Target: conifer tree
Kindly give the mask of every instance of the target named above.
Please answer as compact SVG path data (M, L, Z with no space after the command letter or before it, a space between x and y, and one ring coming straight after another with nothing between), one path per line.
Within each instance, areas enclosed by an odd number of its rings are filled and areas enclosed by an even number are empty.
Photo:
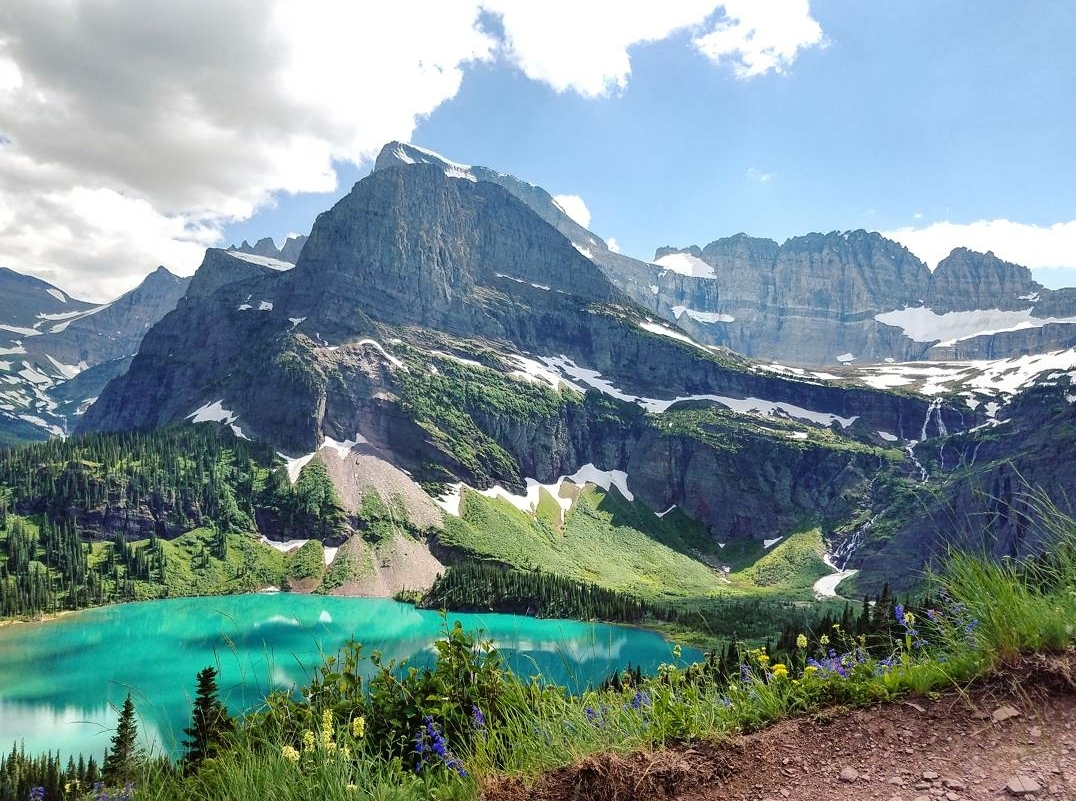
M197 674L197 683L196 694L192 712L192 725L183 731L189 738L184 742L187 752L183 760L184 770L189 773L197 770L205 759L213 754L222 743L226 736L234 732L234 722L218 698L218 687L216 682L217 670L212 667L206 667Z
M132 780L137 760L136 742L137 736L137 725L134 715L134 707L130 693L128 693L118 719L116 732L111 741L111 747L106 757L102 771L103 781L112 786L119 786Z

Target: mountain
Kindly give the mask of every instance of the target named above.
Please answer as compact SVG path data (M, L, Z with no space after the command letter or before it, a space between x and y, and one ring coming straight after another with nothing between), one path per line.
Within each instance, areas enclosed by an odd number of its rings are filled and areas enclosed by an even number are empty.
M79 431L122 431L182 422L216 422L285 453L293 479L312 459L327 466L345 503L357 504L354 487L386 486L371 476L388 475L411 510L430 492L455 523L429 545L442 562L482 551L475 516L488 515L480 495L504 501L533 516L547 502L572 515L584 484L597 485L654 520L676 506L684 524L703 525L715 555L728 542L752 543L759 550L805 525L821 523L827 533L857 515L878 470L915 477L919 470L902 449L927 436L964 430L987 421L985 410L808 374L788 375L751 363L720 347L703 345L635 303L596 263L586 237L546 208L553 225L504 185L510 179L480 180L459 166L379 160L377 169L317 220L294 268L257 262L264 256L210 250L179 306L148 331L127 373L112 381L81 421Z
M703 594L718 591L725 571L743 568L744 553L780 564L777 575L799 570L807 533L816 527L839 567L858 570L858 588L907 587L948 541L943 516L985 514L996 504L1020 505L1019 475L1035 475L1050 496L1069 484L1066 471L1053 469L1071 440L1069 382L1076 373L1076 350L1067 348L1010 359L940 362L882 360L823 370L747 359L697 336L723 314L744 320L746 305L702 313L699 299L664 321L653 311L668 291L712 292L719 284L712 261L728 266L721 287L756 301L754 347L778 347L793 331L805 349L838 348L850 338L903 355L929 325L942 325L957 350L991 340L998 348L1028 333L1027 306L1060 318L1068 295L1038 290L1023 268L968 251L956 251L933 273L899 245L865 232L805 236L783 244L738 235L703 248L662 252L653 266L610 252L600 239L571 221L543 189L502 173L452 162L412 146L389 143L370 174L316 221L294 267L272 256L210 249L178 307L149 330L127 372L113 380L80 422L79 431L123 431L188 422L218 424L237 436L267 443L284 457L293 482L310 463L323 465L347 509L365 508L367 492L435 534L407 557L429 565L481 559L525 569L544 564L588 564L596 536L612 561L616 543L643 536L633 553L647 553L651 540L691 561L662 575L704 573L690 585ZM1035 553L1048 540L998 525L994 555ZM998 329L1023 314L1014 330L966 340L990 302ZM662 280L656 294L647 284L650 308L639 303L639 283ZM1034 328L1044 347L1064 323ZM431 499L444 511L443 526L431 523ZM364 546L353 537L342 553L358 554ZM771 326L774 304L781 309L781 326ZM621 539L602 540L609 525ZM615 589L642 589L608 580Z
M790 239L783 244L739 234L700 246L658 248L651 264L610 251L604 241L572 220L544 189L486 167L463 165L413 145L394 142L383 147L374 170L419 163L436 164L448 174L469 180L495 182L519 198L572 242L578 251L598 265L613 284L650 313L676 324L702 344L722 346L747 357L809 368L908 360L1000 359L1076 346L1076 289L1048 290L1035 282L1027 268L959 247L933 271L900 244L868 231L814 233Z
M233 245L229 247L228 251L246 255L263 257L291 264L295 264L307 239L305 235L300 235L287 238L283 247L278 249L272 239L268 237L260 239L252 246L245 240L238 246Z
M175 306L186 290L190 279L178 278L160 266L137 287L108 304L94 305L81 301L40 280L0 268L0 348L0 441L30 441L65 434L110 380L123 372L147 330Z
M649 297L637 291L630 294L663 316L675 320L701 342L721 344L749 357L805 366L916 360L994 359L1072 347L1076 342L1076 291L1050 291L1035 282L1027 268L962 248L956 249L932 271L904 247L877 234L860 230L794 237L782 244L741 234L712 242L704 247L658 249Z

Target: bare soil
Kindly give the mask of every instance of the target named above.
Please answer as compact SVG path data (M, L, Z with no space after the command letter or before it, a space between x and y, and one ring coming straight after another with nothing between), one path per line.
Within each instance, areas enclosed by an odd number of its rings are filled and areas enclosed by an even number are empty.
M764 730L716 744L699 744L624 755L598 754L528 784L518 779L503 779L485 789L483 801L627 801L657 799L678 801L917 801L1025 798L1076 800L1076 651L1063 655L1030 657L966 688L928 697L911 697L894 704L858 710L830 709L803 719L785 721Z

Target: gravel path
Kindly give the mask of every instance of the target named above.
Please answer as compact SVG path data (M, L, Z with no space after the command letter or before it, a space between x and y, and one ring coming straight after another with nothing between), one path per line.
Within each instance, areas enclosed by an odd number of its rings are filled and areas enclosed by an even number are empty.
M916 697L887 706L851 711L829 710L809 718L788 721L720 745L665 750L650 754L596 755L570 768L546 776L532 788L509 780L487 790L486 801L552 801L560 799L718 801L936 801L1025 798L1076 800L1076 653L1063 657L1035 658L962 692L949 692L933 698Z

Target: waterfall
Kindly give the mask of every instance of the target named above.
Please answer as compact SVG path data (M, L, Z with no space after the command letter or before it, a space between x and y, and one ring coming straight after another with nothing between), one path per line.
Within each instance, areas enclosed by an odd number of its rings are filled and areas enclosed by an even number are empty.
M925 415L919 440L910 440L905 447L905 451L912 462L920 471L920 481L924 483L929 479L929 473L915 455L914 450L917 445L928 438L928 430L931 419L934 418L938 438L943 438L949 436L943 417L943 410L944 398L936 397L931 400ZM939 449L939 459L943 460L943 453Z
M846 570L849 562L861 543L864 535L875 523L879 515L876 514L860 526L856 528L849 538L843 542L828 555L827 562L835 569L842 572Z
M912 440L905 447L905 451L911 461L920 471L920 482L925 483L929 477L929 473L919 460L915 457L914 449L918 443L918 441Z
M943 419L942 410L944 399L940 397L933 398L928 407L923 423L919 440L920 441L926 440L928 436L927 431L932 416L935 417L937 431L937 435L942 437L949 436Z

